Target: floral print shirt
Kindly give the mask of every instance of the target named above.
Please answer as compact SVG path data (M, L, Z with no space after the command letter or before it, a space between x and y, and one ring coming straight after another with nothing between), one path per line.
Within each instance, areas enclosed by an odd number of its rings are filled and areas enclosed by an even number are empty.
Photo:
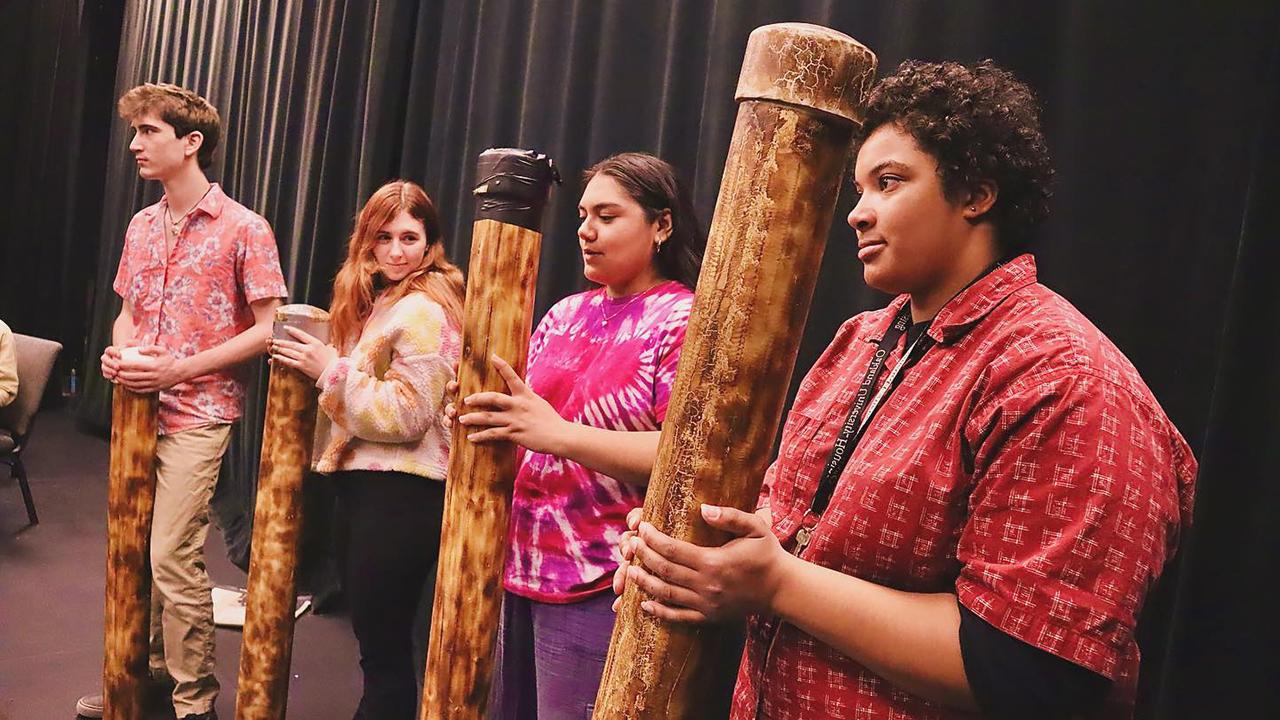
M129 225L113 288L130 310L135 327L134 346L160 345L179 360L222 344L254 325L251 302L287 296L274 235L265 219L227 196L216 182L181 226L170 254L166 245L167 198L136 213ZM244 391L243 367L225 369L189 380L160 393L159 423L161 435L206 425L230 423L241 416Z

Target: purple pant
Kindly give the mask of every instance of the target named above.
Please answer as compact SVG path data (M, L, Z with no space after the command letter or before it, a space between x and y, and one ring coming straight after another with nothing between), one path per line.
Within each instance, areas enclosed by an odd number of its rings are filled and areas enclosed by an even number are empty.
M614 597L612 592L570 604L551 604L534 601L506 592L504 596L489 714L489 720L581 720L591 718L614 623L614 614L611 609Z

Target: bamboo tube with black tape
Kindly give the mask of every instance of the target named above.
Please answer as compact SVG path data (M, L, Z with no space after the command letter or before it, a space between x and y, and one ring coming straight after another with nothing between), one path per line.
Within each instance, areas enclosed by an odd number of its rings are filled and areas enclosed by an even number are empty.
M472 444L466 440L466 427L454 423L430 638L420 719L485 720L502 598L502 575L517 451L511 442ZM493 149L482 152L477 165L476 206L464 309L462 357L458 374L458 398L485 391L506 392L506 385L489 360L492 354L504 358L522 377L525 371L540 253L542 216L552 183L559 181L553 162L544 155L525 150Z

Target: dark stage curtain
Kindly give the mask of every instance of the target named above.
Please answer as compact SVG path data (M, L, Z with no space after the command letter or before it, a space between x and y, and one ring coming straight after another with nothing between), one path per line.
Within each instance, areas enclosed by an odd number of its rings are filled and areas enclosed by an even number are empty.
M1275 426L1275 399L1267 394L1280 380L1265 343L1274 220L1274 116L1263 122L1278 85L1267 65L1279 41L1280 7L1270 2L1187 3L838 1L410 0L355 1L137 0L125 6L113 93L149 79L179 82L205 93L223 111L227 136L212 174L233 196L266 216L276 230L292 300L327 306L331 282L358 204L382 181L399 176L422 182L443 213L452 258L467 260L472 212L469 192L476 155L487 146L532 146L555 157L567 181L549 207L538 293L539 312L582 285L574 230L581 169L607 154L624 150L651 150L678 165L692 183L704 225L709 224L736 110L732 95L749 30L780 21L811 21L847 32L877 51L884 74L905 58L997 61L1037 87L1059 176L1053 216L1042 231L1038 251L1042 279L1081 307L1133 360L1161 402L1205 461L1198 518L1184 573L1172 573L1156 592L1143 623L1145 717L1192 717L1219 694L1265 715L1280 713L1274 690L1246 682L1268 664L1259 634L1238 645L1241 612L1261 609L1257 584L1280 543L1265 521L1277 509L1264 447ZM89 220L98 239L88 368L106 343L118 302L109 289L129 217L160 192L137 181L122 121L113 120L106 166L82 207L103 209ZM854 199L845 191L840 201L795 377L811 364L844 318L885 301L862 285L849 229L842 222ZM265 382L259 367L225 470L218 506L234 559L245 558ZM50 276L93 253L27 248L4 236L6 275ZM77 282L40 290L57 316L38 320L22 292L1 308L32 326L47 321L74 340ZM107 422L106 388L89 370L83 417L101 425ZM107 125L110 109L85 105L81 128L67 128L69 142ZM0 199L12 211L25 196L16 192ZM1253 425L1262 403L1271 424ZM1258 132L1270 128L1273 139L1258 145ZM1242 436L1258 441L1238 450Z
M1157 717L1271 717L1280 713L1280 661L1275 650L1280 634L1273 593L1264 590L1280 571L1275 515L1280 505L1280 486L1276 481L1280 459L1280 340L1273 331L1280 307L1276 284L1280 264L1280 176L1280 53L1273 54L1269 76L1270 99L1255 143L1247 192L1248 202L1235 269L1229 288L1226 327L1218 348L1219 361L1202 455L1195 524L1187 543L1165 660Z
M17 332L58 340L64 347L47 394L55 397L71 367L80 367L88 326L98 244L97 231L103 200L102 184L109 127L104 120L114 99L111 94L122 11L120 4L109 0L49 0L37 3L0 0L0 199L0 317Z

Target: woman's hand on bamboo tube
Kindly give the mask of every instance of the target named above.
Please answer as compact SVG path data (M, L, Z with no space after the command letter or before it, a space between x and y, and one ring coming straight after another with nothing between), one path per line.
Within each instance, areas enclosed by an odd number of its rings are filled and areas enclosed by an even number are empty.
M563 455L562 444L570 426L549 403L529 388L511 366L500 357L492 355L491 362L508 387L509 394L497 392L482 392L467 396L462 402L465 412L457 417L457 421L468 428L476 428L467 436L470 441L480 443L502 440L512 441L534 452ZM446 417L451 418L455 415L451 407L446 407Z
M272 361L278 361L301 372L314 380L318 379L339 356L335 348L312 335L293 327L284 328L294 339L293 341L273 338L268 341L269 350Z
M785 552L771 530L766 516L732 508L703 504L700 511L708 525L731 535L731 539L720 547L702 547L673 538L659 531L650 523L641 521L639 508L628 514L628 529L620 544L624 563L614 575L614 591L620 594L628 584L635 584L651 597L641 602L641 610L667 621L698 623L736 618L755 613L768 613L794 558Z
M450 429L457 414L457 412L455 404L459 387L457 380L451 380L446 382L441 401L443 409L443 426ZM454 366L454 376L457 377L458 367Z

